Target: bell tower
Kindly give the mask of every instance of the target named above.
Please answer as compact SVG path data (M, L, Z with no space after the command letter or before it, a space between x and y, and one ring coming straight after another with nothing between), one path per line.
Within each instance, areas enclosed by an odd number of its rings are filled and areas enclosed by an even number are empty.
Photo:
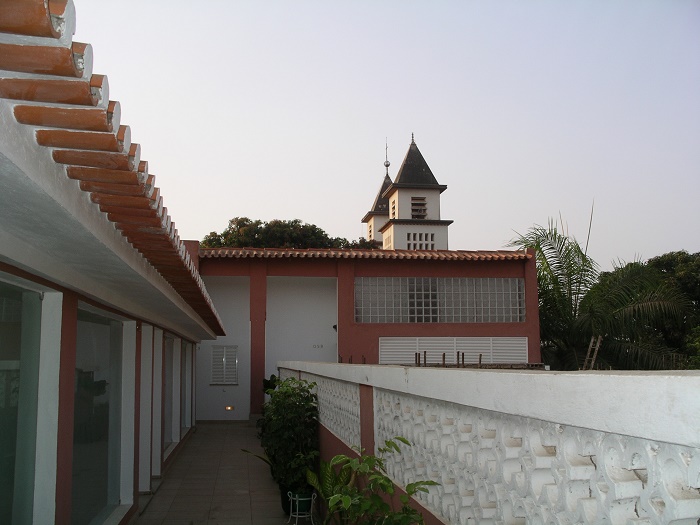
M447 186L439 184L417 146L412 134L411 144L395 179L392 183L388 173L388 158L385 164L387 171L383 184L372 211L368 212L362 222L368 222L368 235L370 224L369 220L374 220L371 240L381 240L383 249L406 250L448 250L448 227L453 221L440 219L440 196ZM378 206L382 208L375 212Z

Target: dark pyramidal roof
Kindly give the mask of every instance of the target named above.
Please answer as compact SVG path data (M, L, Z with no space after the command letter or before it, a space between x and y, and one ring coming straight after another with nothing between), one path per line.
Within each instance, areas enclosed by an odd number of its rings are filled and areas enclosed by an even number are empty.
M381 196L387 197L395 189L403 187L406 188L426 188L439 189L441 193L448 187L439 184L417 146L412 137L412 141L394 182L390 186Z
M388 198L383 196L383 195L392 183L392 181L388 174L386 174L380 190L377 195L373 205L371 211L382 214L388 214L389 204Z

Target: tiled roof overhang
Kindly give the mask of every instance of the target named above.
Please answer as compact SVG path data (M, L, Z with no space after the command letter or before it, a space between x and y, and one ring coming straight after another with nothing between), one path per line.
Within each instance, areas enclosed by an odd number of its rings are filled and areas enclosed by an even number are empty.
M200 258L205 259L229 258L234 259L279 259L292 258L315 259L321 258L332 259L370 259L403 260L484 261L511 261L532 259L532 255L522 251L463 251L393 250L364 250L342 249L275 249L267 248L263 249L253 248L206 248L200 250Z
M68 179L74 180L73 189L90 197L88 205L100 211L98 220L110 223L165 281L160 287L170 286L186 303L184 310L192 310L208 328L204 331L221 336L225 331L196 267L167 212L153 175L148 173L148 162L141 160L141 146L131 142L130 127L120 124L120 103L108 100L108 84L105 76L92 74L92 50L90 45L71 41L76 23L73 2L64 0L0 0L0 111L0 135L8 133L0 145L17 144L17 140L8 134L21 135L24 131L14 126L27 127L34 139L21 144L23 152L0 150L0 166L7 165L6 173L22 171L22 161L42 148ZM58 202L51 210L55 213L67 213L66 220L79 219ZM49 191L35 197L45 202L46 193L53 197Z

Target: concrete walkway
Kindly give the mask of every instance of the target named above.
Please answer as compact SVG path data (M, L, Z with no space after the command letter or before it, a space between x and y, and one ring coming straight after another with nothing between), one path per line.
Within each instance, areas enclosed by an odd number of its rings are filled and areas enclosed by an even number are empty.
M271 476L268 466L257 458L242 452L242 448L261 453L254 422L221 423L219 424L197 424L196 432L190 437L166 473L159 488L139 518L132 523L136 525L215 525L283 525L288 521L281 508L279 490Z

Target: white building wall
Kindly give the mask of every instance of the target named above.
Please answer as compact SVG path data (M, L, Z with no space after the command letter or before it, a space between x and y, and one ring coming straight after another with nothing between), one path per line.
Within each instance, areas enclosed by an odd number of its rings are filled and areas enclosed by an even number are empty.
M151 456L151 475L154 477L160 477L163 458L162 455L162 448L163 440L162 423L163 413L162 409L163 397L163 330L156 328L154 332L153 355L153 372L152 395L152 421L151 425L152 431Z
M398 190L392 195L389 208L391 211L391 201L396 201L396 205L397 219L412 219L412 197L424 197L426 201L427 214L425 220L440 220L440 190L423 190L407 188Z
M286 277L269 277L267 283L267 303L265 375L277 374L277 361L292 360L337 362L337 333L333 326L337 324L337 278Z
M367 239L372 241L383 242L383 235L379 231L387 222L389 218L388 215L378 215L376 216L372 216L367 223L368 225ZM371 230L371 236L369 232L370 232Z
M416 241L411 240L411 244L422 242L417 240L419 234L423 234L424 240L427 235L434 235L434 247L435 250L448 250L448 226L410 224L394 224L384 232L385 239L391 236L391 246L384 245L384 249L409 249L408 244L407 234L411 234L411 239L413 239L413 234L416 233ZM427 241L431 244L433 241ZM426 241L422 241L424 245Z
M135 321L124 321L121 338L122 344L121 369L121 400L120 404L121 414L120 434L118 438L120 444L118 458L120 466L119 502L123 505L129 505L133 503L134 485L135 429L136 377L136 366L140 365L136 361L136 348L137 328Z
M59 412L58 401L59 382L62 311L63 294L55 292L46 292L42 301L39 377L37 394L39 411L37 417L35 475L34 484L33 523L39 525L53 524L55 518L58 423Z
M151 492L151 460L152 448L151 444L152 434L152 423L151 418L153 393L152 389L153 379L153 334L154 330L152 326L144 323L141 330L141 354L140 403L139 446L139 492Z
M201 420L248 420L250 413L250 371L251 367L250 336L250 285L248 277L203 277L207 288L223 323L226 335L219 337L214 341L202 341L199 349L196 353L196 419ZM212 349L213 345L234 345L238 347L238 385L211 385L211 369ZM225 406L231 406L234 410L226 411Z

